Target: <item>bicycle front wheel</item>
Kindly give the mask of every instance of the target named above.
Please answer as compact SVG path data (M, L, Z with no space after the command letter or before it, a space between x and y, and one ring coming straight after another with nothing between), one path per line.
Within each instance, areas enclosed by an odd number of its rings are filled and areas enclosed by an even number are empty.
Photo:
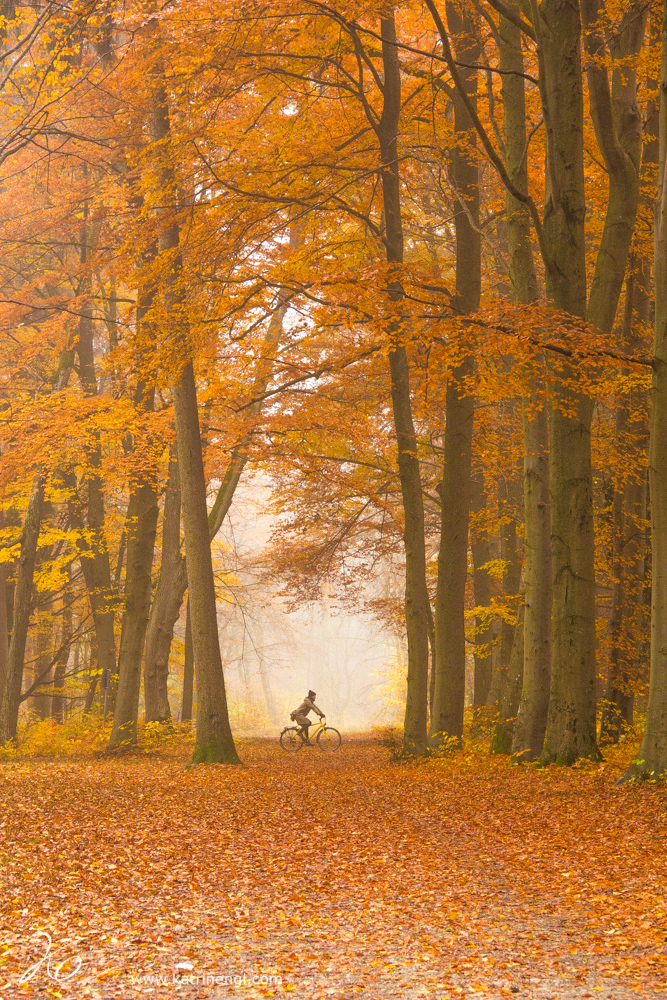
M332 727L325 727L317 734L317 743L320 749L326 751L333 751L338 749L341 744L341 736L339 732Z
M299 751L303 745L303 741L299 733L298 728L287 728L280 734L280 744L283 749L287 751L294 752Z

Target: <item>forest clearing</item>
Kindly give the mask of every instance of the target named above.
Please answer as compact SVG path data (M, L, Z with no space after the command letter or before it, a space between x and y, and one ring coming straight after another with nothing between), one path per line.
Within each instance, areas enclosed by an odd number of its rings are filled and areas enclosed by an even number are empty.
M8 996L82 998L277 996L380 1000L397 997L470 998L653 998L667 991L665 800L663 791L613 785L633 751L627 745L613 751L608 762L574 770L509 767L506 758L488 758L488 746L475 746L464 756L415 765L392 762L376 738L349 739L336 754L282 754L275 740L241 741L244 768L182 768L188 754L104 761L38 761L2 765L3 851L3 940L0 984ZM82 969L69 983L49 982L43 967L21 988L16 979L43 955L44 942L31 936L38 926L52 935L54 964L79 955ZM215 986L215 976L245 976L238 985ZM253 986L253 976L277 976L281 982Z

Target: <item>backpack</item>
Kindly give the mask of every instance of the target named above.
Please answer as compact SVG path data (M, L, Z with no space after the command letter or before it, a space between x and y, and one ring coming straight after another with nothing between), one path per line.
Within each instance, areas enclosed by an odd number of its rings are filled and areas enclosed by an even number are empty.
M296 721L296 712L294 711L290 713L290 717L291 721Z

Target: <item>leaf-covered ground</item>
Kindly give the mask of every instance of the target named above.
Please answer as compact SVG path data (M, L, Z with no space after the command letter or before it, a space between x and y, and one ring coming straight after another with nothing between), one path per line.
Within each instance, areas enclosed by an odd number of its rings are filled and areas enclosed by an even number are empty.
M421 766L392 763L377 743L348 739L333 756L314 749L286 755L274 740L243 743L244 768L201 767L185 772L183 756L91 761L37 761L0 764L0 866L2 921L0 996L60 996L66 998L280 996L387 999L396 997L647 998L667 993L667 799L662 789L612 785L634 748L628 747L608 764L572 770L509 767L506 758L488 759L480 751ZM32 936L41 929L52 936L51 978L45 961L21 987L18 978L46 952L46 939ZM81 971L66 983L52 979L59 961L80 956Z

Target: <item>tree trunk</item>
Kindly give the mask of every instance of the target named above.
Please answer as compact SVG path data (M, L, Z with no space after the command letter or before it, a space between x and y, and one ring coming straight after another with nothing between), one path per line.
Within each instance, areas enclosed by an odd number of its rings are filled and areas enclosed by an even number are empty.
M548 415L544 407L533 412L527 399L522 404L524 458L524 625L523 629L524 659L523 681L520 702L513 734L512 753L519 756L522 761L537 760L542 754L548 714L551 664L551 527L549 482Z
M169 707L167 691L168 665L174 626L179 616L187 586L187 570L185 557L180 554L180 485L177 511L175 501L169 508L168 555L168 572L161 571L158 587L151 611L146 642L145 678L149 678L149 685L145 684L147 721L165 721L168 717ZM248 459L251 433L249 428L242 435L232 450L229 462L208 517L210 541L214 539L220 529L229 510L237 487ZM280 341L287 302L283 301L272 315L251 389L252 398L261 397L265 391L273 371L272 355ZM260 414L262 405L259 401L248 407L247 416L249 423ZM167 510L165 505L165 529L167 526ZM177 475L178 463L174 458L174 466ZM165 542L163 536L163 554Z
M112 750L136 743L142 656L150 608L151 578L158 514L157 491L154 471L150 470L141 480L132 486L126 520L127 546L127 565L124 595L124 608L119 662L118 683L113 725L108 748Z
M490 619L488 615L476 618L475 631L473 725L477 726L483 724L488 718L487 706L492 674L492 646L493 638ZM471 534L471 547L473 567L473 582L475 607L488 609L491 605L492 591L492 582L488 571L484 567L492 560L487 529L476 524ZM480 467L472 477L471 481L472 499L471 504L474 514L478 515L487 509L487 501L482 471Z
M36 616L37 622L33 630L35 634L33 640L35 655L33 684L40 677L40 684L32 696L32 707L35 714L39 719L45 719L50 717L51 705L51 697L49 692L41 691L42 687L51 687L51 670L49 666L52 660L53 648L53 605L51 596L47 594L40 611ZM39 552L36 561L41 562ZM49 670L45 675L44 670Z
M653 382L650 428L649 479L651 518L651 554L652 576L650 682L645 731L639 753L621 780L633 778L651 779L667 773L667 187L665 173L667 154L667 0L663 6L662 51L660 84L658 193L655 218L655 250L654 261L655 317Z
M166 487L163 512L163 527L160 576L152 608L147 632L144 676L145 722L168 722L171 718L167 689L169 669L169 659L174 626L179 614L184 591L181 587L181 582L187 583L181 552L181 499L177 457L173 447L170 452L168 481ZM175 591L178 597L178 602L173 597Z
M472 442L474 402L466 382L474 370L473 356L469 353L452 374L447 387L443 475L441 487L441 518L435 620L436 646L436 679L430 731L432 740L437 744L449 740L462 741L465 692L466 647L464 614L468 551L468 527L470 510ZM481 288L481 242L479 228L479 182L475 134L470 114L458 91L454 98L454 128L459 141L451 153L450 175L460 203L456 208L454 219L456 242L456 291L454 307L459 315L474 313L479 307ZM449 1L446 6L449 29L455 39L457 57L461 62L474 65L480 60L477 24ZM477 74L475 69L462 69L461 76L468 99L476 106Z
M557 0L544 0L536 18L547 141L549 192L545 211L544 242L548 249L546 263L547 295L555 306L575 316L585 316L604 333L611 333L627 262L639 197L639 161L641 153L641 123L636 96L636 76L631 59L643 37L645 16L636 2L624 17L623 27L616 37L614 55L622 55L629 64L615 71L610 91L607 70L598 56L606 44L601 31L597 0L582 0L591 116L609 179L609 201L589 299L586 306L585 219L583 152L583 91L581 75L581 26L578 9ZM595 590L594 539L590 437L593 399L561 383L561 392L552 415L551 436L552 550L553 566L553 617L551 691L544 751L544 759L569 764L581 757L601 759L596 739ZM563 374L576 386L576 369L569 365Z
M7 563L0 562L0 704L2 701L3 694L5 687L8 664L9 640L9 633L7 615L8 588L7 585ZM3 527L1 513L0 515L0 527Z
M184 649L184 668L182 702L181 713L181 722L191 721L192 717L194 686L194 664L189 599L186 611L186 619Z
M51 716L56 722L63 723L65 716L64 681L71 648L70 639L72 632L72 608L73 598L70 590L66 589L63 596L61 644L62 648L55 666L53 686L53 694L51 702Z
M97 666L85 710L90 711L98 677L107 668L113 680L109 693L110 708L113 712L116 689L117 671L115 636L115 597L111 584L110 565L105 528L105 502L100 468L102 456L100 434L96 431L93 435L93 444L87 451L88 469L86 474L87 496L87 527L90 534L89 544L92 549L91 568L82 566L90 598L96 634ZM79 361L78 372L82 391L88 398L98 395L94 353L92 308L87 301L81 307L76 348ZM89 231L86 206L81 233L80 259L82 267L86 268L89 251ZM91 283L90 276L85 270L80 293L90 293Z
M514 631L513 643L507 673L507 680L503 690L503 694L499 707L499 715L492 739L490 750L491 754L508 754L512 752L513 736L517 713L522 692L524 659L524 618L525 608L523 604L519 610L516 624Z
M32 592L38 540L41 525L46 477L40 472L36 478L30 498L23 528L20 557L18 561L12 632L8 655L7 677L0 709L0 744L16 739L26 645L32 607Z
M239 763L229 721L217 623L216 597L211 552L203 461L196 388L187 321L187 301L183 285L179 226L171 211L162 208L159 253L164 268L163 283L165 315L169 316L173 333L174 354L182 366L172 385L177 444L194 658L197 681L197 732L192 764L207 762ZM150 119L150 138L154 144L167 202L176 205L176 188L167 142L170 129L163 68L160 62L155 69L153 83L153 103Z
M512 752L521 754L523 759L536 759L542 754L549 698L551 627L551 539L548 440L548 420L544 402L544 386L535 379L530 393L522 402L524 468L523 475L524 511L524 592L523 637L524 658L522 692L513 734ZM500 65L502 70L503 118L506 169L512 182L524 194L528 193L527 158L525 154L527 137L525 96L524 63L521 45L521 30L517 24L500 17ZM527 206L508 191L506 195L507 230L513 298L516 304L528 304L538 299L538 286L533 255L530 216ZM518 15L519 5L511 0L508 6Z
M395 309L395 319L389 324L388 335L390 348L388 354L393 412L398 454L398 468L404 516L404 545L406 569L405 608L408 653L407 692L404 728L404 752L407 756L424 754L427 749L429 647L429 599L427 591L423 499L416 436L412 412L409 363L400 316L400 304L404 296L401 280L401 266L403 262L403 235L401 195L398 160L398 132L401 104L401 80L394 18L388 17L381 20L382 56L384 75L383 110L376 130L380 146L386 257L390 270L387 286L388 296Z

